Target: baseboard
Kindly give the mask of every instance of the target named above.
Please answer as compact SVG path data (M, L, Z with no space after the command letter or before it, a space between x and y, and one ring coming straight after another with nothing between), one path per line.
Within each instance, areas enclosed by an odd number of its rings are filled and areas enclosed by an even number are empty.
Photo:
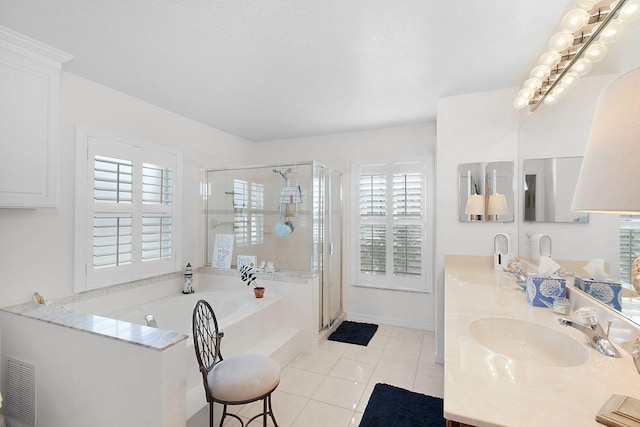
M377 316L366 314L347 312L347 320L371 323L382 324L407 328L416 329L435 332L435 324L431 323L409 322L402 319L397 319L380 316Z

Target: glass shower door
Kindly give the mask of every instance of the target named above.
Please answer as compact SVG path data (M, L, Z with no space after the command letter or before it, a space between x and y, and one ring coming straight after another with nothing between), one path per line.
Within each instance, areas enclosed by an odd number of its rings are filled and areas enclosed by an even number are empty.
M342 248L341 242L342 236L342 177L340 173L316 164L315 172L317 183L317 216L319 237L317 246L319 258L318 267L320 286L319 311L320 315L319 322L319 331L330 327L342 312L342 291L341 280L342 270L341 266Z

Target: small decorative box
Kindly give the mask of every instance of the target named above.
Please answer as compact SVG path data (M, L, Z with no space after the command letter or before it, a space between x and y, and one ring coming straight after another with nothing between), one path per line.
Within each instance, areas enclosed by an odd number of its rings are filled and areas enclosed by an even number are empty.
M621 291L622 287L621 284L613 281L605 280L597 280L590 278L576 276L574 280L574 286L613 308L617 310L621 310Z
M558 297L565 298L566 296L566 280L563 278L555 276L540 276L536 274L527 274L526 287L527 301L534 306L553 308L554 298Z

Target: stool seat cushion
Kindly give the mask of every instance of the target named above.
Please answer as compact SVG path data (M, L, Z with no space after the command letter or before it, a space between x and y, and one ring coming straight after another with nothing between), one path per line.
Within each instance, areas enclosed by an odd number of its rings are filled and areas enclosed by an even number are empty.
M253 354L246 354L225 359L217 363L208 374L207 379L211 395L215 401L231 404L253 401L260 398L274 390L280 382L280 366L276 361L264 356Z

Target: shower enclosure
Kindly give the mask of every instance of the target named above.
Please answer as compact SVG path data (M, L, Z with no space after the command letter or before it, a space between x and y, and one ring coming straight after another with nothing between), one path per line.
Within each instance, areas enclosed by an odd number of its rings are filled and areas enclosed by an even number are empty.
M319 331L330 327L342 312L341 262L342 256L341 240L342 236L342 174L317 162L302 163L207 170L208 195L207 200L207 263L217 268L237 268L241 265L253 262L259 272L270 272L273 268L279 274L307 272L318 276L320 286L319 305ZM232 241L222 265L215 241Z

